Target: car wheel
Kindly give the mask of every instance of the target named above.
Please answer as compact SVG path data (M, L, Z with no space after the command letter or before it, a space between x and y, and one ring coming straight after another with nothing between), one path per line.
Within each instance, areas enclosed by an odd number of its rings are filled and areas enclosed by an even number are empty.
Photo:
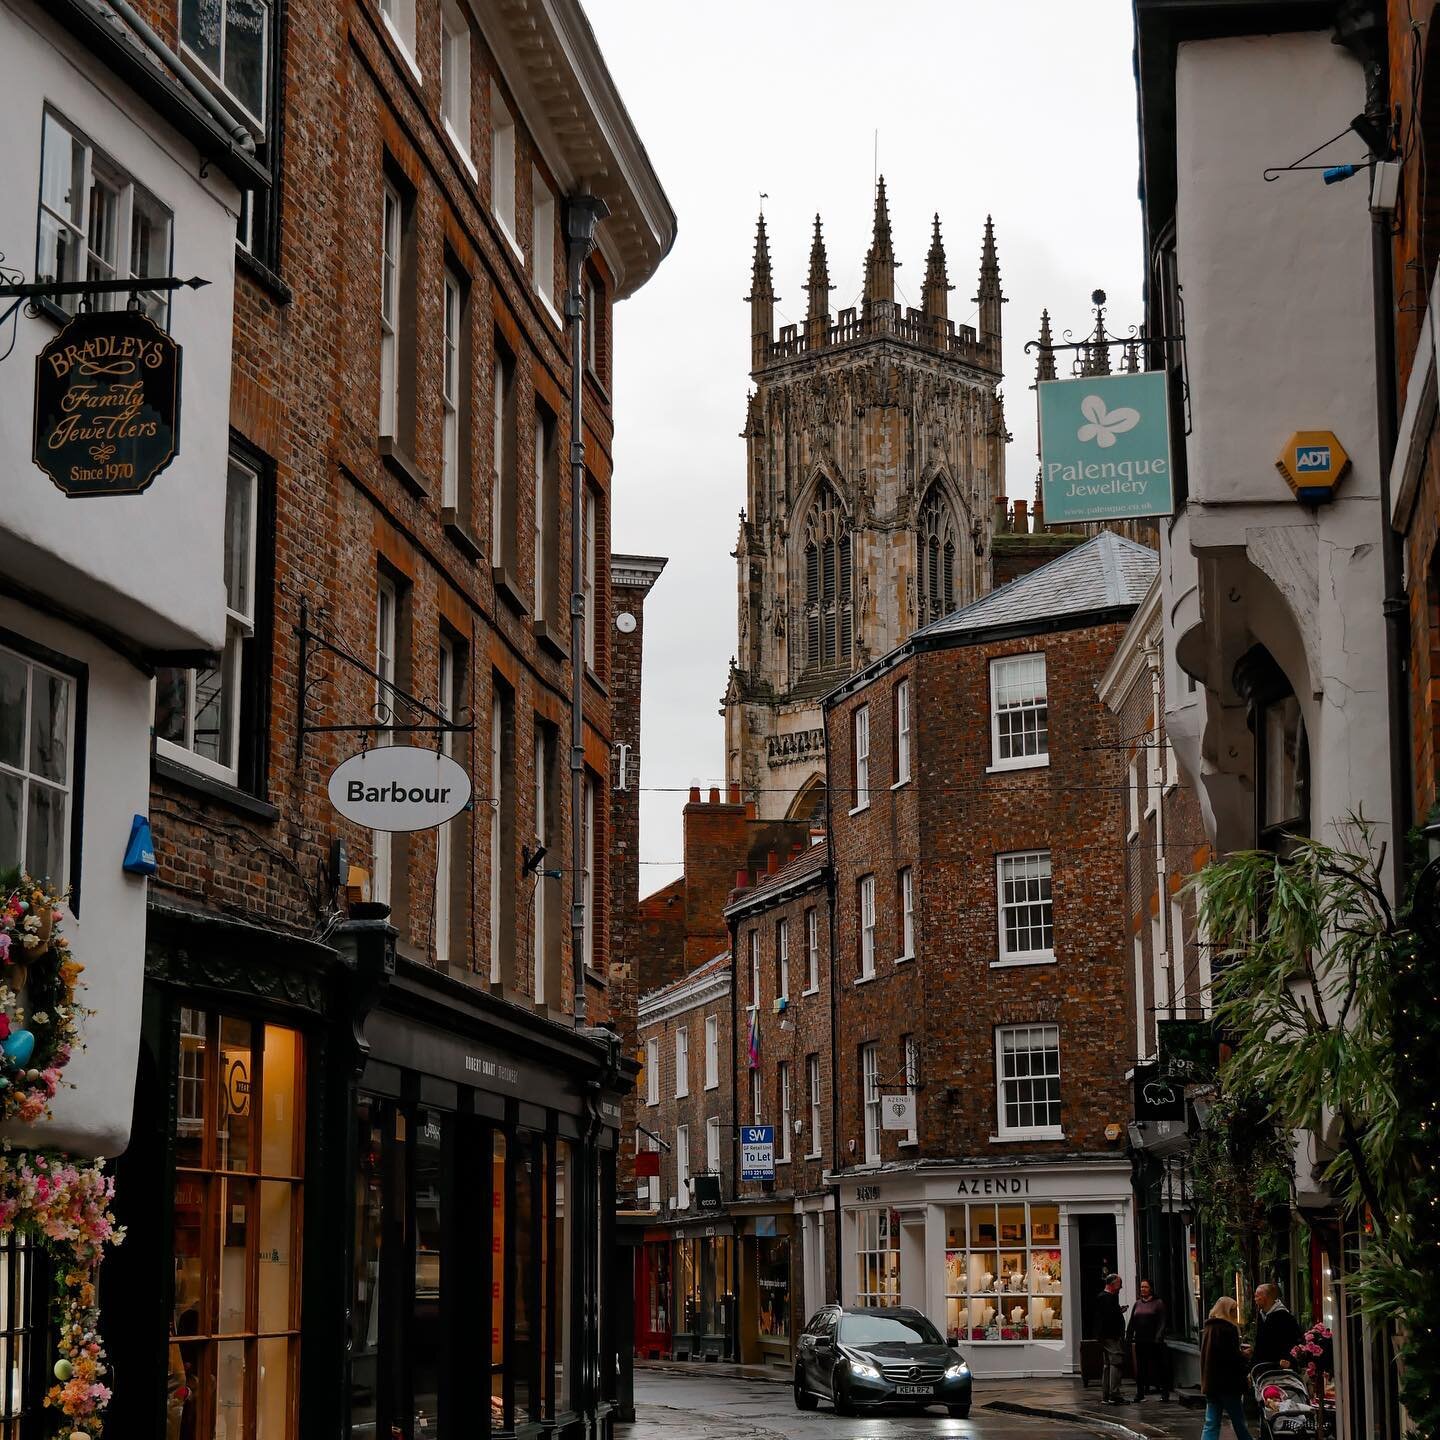
M968 1401L961 1404L947 1406L949 1415L953 1418L964 1419L969 1417L971 1409L971 1405Z
M807 1390L804 1386L800 1369L797 1367L794 1375L793 1386L794 1401L797 1410L805 1411L814 1410L817 1405L817 1398Z
M832 1391L834 1399L834 1408L837 1415L850 1417L856 1415L856 1408L849 1394L848 1385L844 1375L843 1369L837 1369L832 1380Z

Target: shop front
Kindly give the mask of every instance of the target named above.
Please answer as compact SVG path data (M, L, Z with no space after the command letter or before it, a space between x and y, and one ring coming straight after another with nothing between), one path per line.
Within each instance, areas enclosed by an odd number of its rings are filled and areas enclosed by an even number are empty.
M736 1238L730 1221L720 1221L679 1229L675 1234L673 1264L675 1306L673 1359L709 1359L726 1360L735 1358L736 1316L735 1272Z
M131 1232L103 1273L116 1386L115 1433L162 1435L168 1440L292 1440L319 1432L361 1440L436 1440L456 1436L605 1433L613 1403L618 1335L613 1334L614 1146L624 1072L614 1041L545 1021L424 967L395 960L384 920L349 921L334 948L228 921L153 913L134 1143L120 1163L122 1219Z
M739 1233L739 1356L742 1363L788 1368L793 1358L793 1336L796 1325L797 1279L801 1245L794 1215L787 1213L749 1216L736 1220ZM798 1322L803 1327L805 1316L801 1315Z
M657 1359L670 1357L672 1338L672 1243L670 1233L662 1229L647 1230L635 1253L635 1354L643 1359Z
M979 1375L1059 1375L1079 1372L1081 1339L1090 1335L1094 1303L1106 1272L1117 1269L1134 1295L1134 1241L1129 1167L1121 1161L1099 1160L942 1167L880 1173L842 1186L842 1299L847 1304L876 1305L908 1304L924 1310Z

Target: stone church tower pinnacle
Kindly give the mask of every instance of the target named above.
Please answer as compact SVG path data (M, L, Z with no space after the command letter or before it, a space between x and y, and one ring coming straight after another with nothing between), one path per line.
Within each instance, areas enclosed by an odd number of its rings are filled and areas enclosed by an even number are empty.
M765 818L823 815L824 741L820 700L851 673L903 642L912 631L970 602L990 586L989 550L997 498L1004 496L1005 425L1001 397L1001 286L993 223L986 219L974 325L950 318L950 283L939 215L934 216L917 309L899 289L888 193L882 176L875 185L872 235L856 305L831 313L832 274L818 214L811 237L804 322L774 328L777 298L764 216L757 224L750 291L752 384L742 435L746 443L746 493L735 553L738 573L738 637L725 699L727 774Z

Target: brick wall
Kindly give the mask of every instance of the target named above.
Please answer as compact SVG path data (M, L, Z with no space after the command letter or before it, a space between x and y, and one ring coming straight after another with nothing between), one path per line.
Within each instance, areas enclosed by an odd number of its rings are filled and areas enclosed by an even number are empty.
M491 875L488 830L490 706L496 692L510 695L506 745L514 811L498 861L506 914L502 994L530 1004L536 987L518 853L535 836L533 734L549 726L555 739L551 850L568 872L569 635L541 638L532 615L533 435L541 405L562 419L556 441L563 457L570 371L564 338L490 210L490 79L506 84L477 29L471 42L473 180L444 133L438 112L439 0L417 0L417 83L372 3L337 8L326 0L290 0L285 31L285 116L278 281L243 263L236 281L232 422L273 476L275 526L262 558L273 559L274 585L266 595L268 764L253 796L158 776L153 806L159 868L155 893L309 934L331 903L323 868L332 838L344 838L354 864L372 866L371 836L334 816L324 793L329 770L361 746L358 736L314 735L296 768L297 621L302 600L328 636L367 662L373 655L377 579L382 567L401 589L399 683L433 704L441 633L466 653L466 677L455 706L476 731L455 736L454 754L476 777L475 815L455 822L451 970L488 984ZM586 683L585 757L596 781L595 1008L605 1015L610 708L608 552L611 409L601 385L587 378L583 399L586 466L597 503L596 681ZM381 192L386 176L409 197L401 349L404 458L384 456L378 433ZM447 264L468 281L465 339L472 359L461 402L470 473L457 514L441 515L443 276ZM515 356L513 568L498 579L491 565L492 391L497 333ZM435 834L395 837L393 907L403 953L434 964ZM372 715L374 682L329 657L307 712L312 723L359 723ZM560 902L546 1003L561 1015L573 1005L567 893ZM531 163L545 167L522 123L517 124L517 240L532 255ZM569 492L562 466L555 539L557 609L571 587ZM608 294L610 278L598 254L591 267ZM173 26L173 6L155 8L164 28Z
M903 1035L914 1034L919 1050L918 1146L908 1149L900 1132L881 1133L880 1159L1109 1151L1120 1155L1124 1143L1106 1140L1105 1126L1125 1121L1130 1110L1123 1075L1131 1055L1125 952L1124 852L1119 845L1123 770L1116 723L1094 692L1124 628L1110 624L921 652L877 677L827 712L827 742L834 777L852 773L854 711L862 704L870 708L871 787L869 807L851 814L835 788L832 844L836 871L841 1165L864 1160L859 1049L877 1044L882 1090L904 1084ZM1047 1023L1059 1026L1063 1139L997 1144L996 1027ZM1045 767L986 773L991 761L989 662L995 657L1043 649L1047 663L1050 763ZM1052 853L1055 963L998 966L997 855L1047 848ZM890 788L895 779L893 689L902 678L911 681L914 746L911 783ZM876 876L876 978L860 980L857 889L863 875ZM916 959L901 960L897 871L914 866Z

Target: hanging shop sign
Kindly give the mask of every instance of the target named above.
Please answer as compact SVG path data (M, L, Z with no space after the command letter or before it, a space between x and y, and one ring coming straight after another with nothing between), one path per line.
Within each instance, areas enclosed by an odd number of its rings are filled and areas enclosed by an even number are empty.
M33 459L63 493L72 498L140 494L177 455L179 444L181 347L140 309L80 312L38 353L36 365Z
M1042 497L1046 524L1087 523L1168 515L1174 511L1169 431L1167 374L1161 370L1039 383Z
M908 1093L881 1096L881 1108L882 1130L908 1132L913 1128L915 1119L915 1097Z
M721 1182L719 1174L703 1173L692 1176L692 1185L697 1211L702 1214L718 1214L722 1211Z
M1184 1085L1182 1081L1172 1079L1162 1074L1160 1066L1154 1063L1136 1066L1134 1075L1135 1120L1142 1121L1182 1120L1186 1117Z
M1181 1083L1210 1081L1215 1078L1219 1060L1217 1043L1211 1021L1205 1020L1159 1019L1156 1024L1159 1067L1162 1074Z
M383 746L348 758L330 776L328 788L331 805L345 818L367 828L389 832L411 832L440 826L464 811L471 799L471 782L464 769L451 758L435 751L407 746Z
M1333 500L1335 489L1350 466L1350 458L1336 435L1328 430L1294 432L1275 462L1278 469L1301 503L1318 504Z
M741 1178L746 1181L757 1180L775 1180L774 1146L775 1134L773 1125L741 1127Z

